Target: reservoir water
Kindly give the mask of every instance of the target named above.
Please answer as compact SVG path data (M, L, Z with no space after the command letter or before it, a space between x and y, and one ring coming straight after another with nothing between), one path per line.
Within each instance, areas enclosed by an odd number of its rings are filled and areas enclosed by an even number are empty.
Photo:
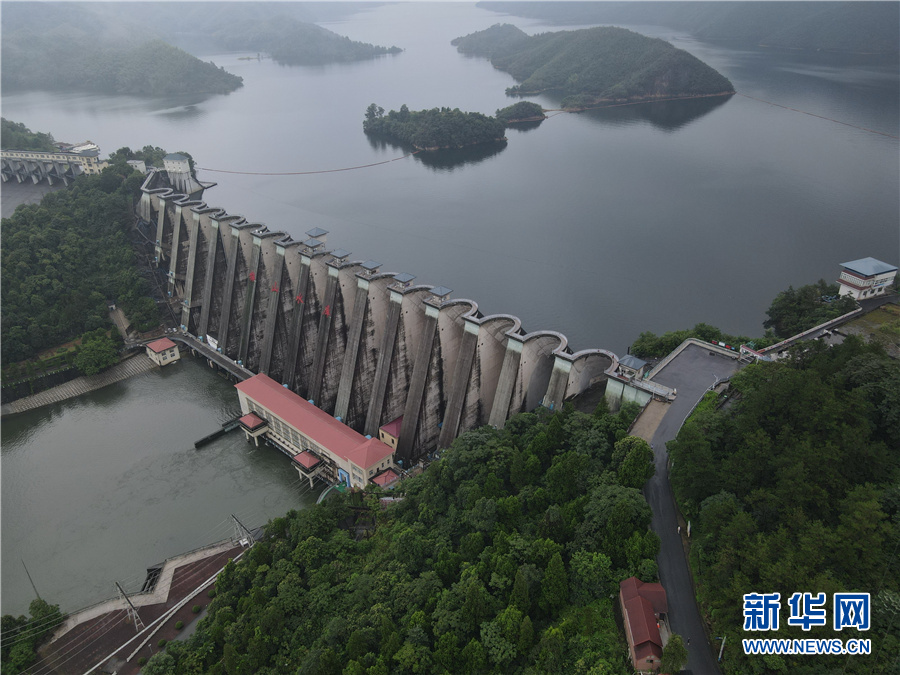
M515 81L485 60L460 56L449 40L505 20L531 33L558 28L457 3L397 4L374 7L325 26L352 39L403 47L404 53L361 63L289 68L267 60L238 60L242 54L202 55L244 78L244 88L225 96L152 99L72 93L3 93L3 116L67 141L94 140L106 152L149 144L193 153L203 180L217 181L205 201L298 237L314 226L330 230L329 244L384 263L383 270L416 274L419 282L444 285L477 302L484 313L516 313L527 329L563 331L574 348L601 347L622 354L643 329L664 332L706 321L732 333L759 334L767 305L779 290L837 276L839 262L872 255L896 265L900 260L900 77L896 58L781 52L706 44L658 27L632 27L691 52L730 78L740 94L731 98L648 104L551 117L534 130L508 132L507 147L405 159L361 170L286 176L215 173L211 169L253 173L310 172L366 165L403 156L407 150L368 139L361 130L364 111L372 101L387 109L447 106L490 114L514 101L503 93ZM113 579L141 574L145 566L200 543L232 512L271 516L298 504L288 460L274 453L254 452L235 434L199 452L192 442L213 429L237 406L230 385L196 363L187 363L3 423L3 612L24 611L31 593L18 558L25 558L41 593L69 609L110 595ZM531 98L549 109L558 105L550 95Z
M128 591L140 589L148 567L169 557L231 536L231 513L251 528L315 501L318 492L308 493L288 458L270 447L256 448L245 441L242 431L234 431L197 450L193 442L211 433L240 410L233 384L207 367L203 361L190 358L71 400L2 420L2 613L25 613L34 595L22 564L24 560L41 596L69 611L115 595L115 580Z

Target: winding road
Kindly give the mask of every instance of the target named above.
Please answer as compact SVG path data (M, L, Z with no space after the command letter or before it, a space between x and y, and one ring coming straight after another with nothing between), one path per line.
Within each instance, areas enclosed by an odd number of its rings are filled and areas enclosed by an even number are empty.
M651 526L660 538L661 546L658 558L659 578L667 593L669 612L669 623L672 631L681 635L688 648L689 660L683 672L693 675L713 675L720 672L717 662L718 643L710 646L695 598L693 583L678 528L677 513L673 494L668 477L668 455L665 443L675 438L686 417L705 392L717 382L734 374L741 366L737 360L693 344L687 347L654 377L653 381L678 389L678 394L653 434L651 442L654 450L656 472L644 487L644 494L653 512Z

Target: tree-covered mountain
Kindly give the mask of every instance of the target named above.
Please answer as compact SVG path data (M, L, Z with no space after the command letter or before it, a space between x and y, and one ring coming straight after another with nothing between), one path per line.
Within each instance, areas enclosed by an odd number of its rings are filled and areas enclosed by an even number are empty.
M204 62L182 50L159 40L153 40L133 45L100 45L89 35L57 31L46 33L19 31L11 34L4 33L2 44L2 87L4 91L27 89L73 90L144 96L156 96L186 93L227 93L242 86L242 79L211 63ZM85 47L86 42L92 43L90 48Z
M105 72L113 68L105 62L116 60L148 41L161 41L195 55L234 50L261 52L284 64L299 65L353 61L401 51L398 47L387 48L353 41L310 22L358 10L358 3L338 3L341 7L330 7L328 3L243 2L115 3L52 2L39 3L11 2L4 5L2 29L4 62L10 57L18 57L11 65L4 64L4 85L22 87L33 81L40 87L60 88L59 77L40 74L41 67L52 72L62 51L73 54L78 69L66 68L66 76L76 74L96 62L88 53L100 52ZM217 92L233 89L214 82L188 91ZM171 69L158 75L161 81L188 71L183 67L173 71L171 62L162 65ZM176 93L168 83L161 93ZM24 61L26 55L34 60L33 65ZM20 74L6 71L27 68ZM77 81L69 81L69 88L77 87ZM16 48L7 51L7 42ZM191 87L198 78L191 77Z
M555 90L565 96L562 102L563 108L583 108L597 103L694 97L733 93L734 89L729 80L695 57L660 39L649 38L625 29L608 27L546 33L530 36L509 26L498 25L453 41L459 51L468 54L489 56L494 66L511 74L520 84L506 90L509 94L526 95Z
M331 496L321 504L269 522L266 541L256 544L240 562L229 564L216 581L214 600L195 634L183 642L173 642L147 662L144 673L313 673L324 675L443 673L545 673L625 675L630 672L624 635L615 622L617 582L632 575L655 582L658 538L649 528L651 512L639 489L652 469L648 443L625 434L638 406L629 403L619 414L540 411L513 417L501 431L486 427L463 435L421 475L404 481L391 496L399 498L386 507L379 503L380 491Z
M311 65L362 60L385 54L395 54L403 50L395 46L390 48L354 41L314 24L302 22L288 17L275 16L238 25L230 24L215 32L216 38L224 48L231 50L248 50L268 53L274 60L287 65Z
M653 1L639 2L555 2L479 2L480 7L507 14L528 17L563 25L605 24L628 25L662 25L685 31L700 39L714 41L726 41L744 45L761 45L779 48L868 53L897 53L900 49L900 2L799 2L795 1L777 2L680 2Z
M749 366L732 378L730 390L718 398L712 393L669 445L673 488L684 516L693 523L691 553L698 596L712 626L712 635L728 637L723 664L725 674L766 673L818 674L826 672L895 674L900 666L900 582L895 557L900 543L900 465L900 365L879 348L852 337L834 348L815 341L800 344L790 359ZM872 654L838 659L833 656L745 656L740 646L742 637L807 639L872 639ZM871 593L871 628L862 633L854 629L833 631L832 594L838 591ZM781 593L781 627L776 631L755 634L744 631L744 594ZM788 598L801 592L828 594L827 625L807 631L789 624Z
M458 109L443 108L418 111L409 111L405 103L399 111L392 110L385 115L383 109L373 103L367 109L363 127L365 133L388 138L414 147L421 150L431 150L445 148L461 148L477 144L504 141L505 124L496 119L479 113L463 112Z

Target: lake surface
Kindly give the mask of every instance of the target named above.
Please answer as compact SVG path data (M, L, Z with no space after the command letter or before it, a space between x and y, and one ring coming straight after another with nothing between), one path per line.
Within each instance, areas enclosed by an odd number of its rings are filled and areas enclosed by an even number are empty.
M4 95L3 116L67 141L94 140L105 152L150 144L193 153L202 179L217 181L205 201L298 237L314 226L330 230L329 244L381 262L385 271L408 272L477 302L484 313L516 313L528 330L550 329L565 332L574 348L601 347L622 354L641 331L679 330L704 320L732 333L759 334L768 303L781 289L837 277L839 263L871 255L896 265L900 260L900 153L897 140L859 127L898 136L900 91L897 59L741 50L698 42L656 26L639 29L688 50L730 78L738 92L818 115L814 117L743 97L649 104L555 116L530 131L509 130L507 147L406 159L355 171L287 176L240 175L208 171L307 172L366 165L403 156L405 149L369 140L361 131L365 108L374 101L386 109L450 106L489 114L515 101L503 93L515 81L483 59L463 57L449 40L506 20L531 33L559 29L464 4L436 3L375 6L326 27L357 40L404 47L405 53L365 62L311 68L237 59L241 54L203 56L244 77L245 87L227 96L157 99L37 92ZM24 558L42 595L70 610L113 594L113 581L141 580L146 566L216 538L231 512L257 523L304 503L287 459L274 452L252 452L238 433L196 452L193 441L215 429L238 405L231 385L197 363L190 362L2 423L2 612L23 612L32 596L19 558ZM558 104L552 95L531 98L551 109Z
M200 171L201 178L219 183L206 193L206 202L299 237L313 226L330 230L329 245L353 251L353 258L380 260L384 270L416 274L419 282L451 287L455 296L476 300L484 312L520 315L527 330L559 329L575 348L602 347L621 354L643 329L664 332L706 321L732 333L759 334L769 301L783 288L837 277L839 263L871 255L894 264L900 263L898 140L735 95L729 99L639 105L550 118L535 130L509 131L507 147L426 159L418 156L358 171L292 176L251 176ZM326 27L354 39L405 48L405 53L359 63L291 68L266 60L238 60L239 54L203 56L244 77L245 86L229 95L193 100L30 92L3 97L3 116L70 141L92 139L106 152L149 144L191 152L201 168L247 172L306 172L365 165L405 155L404 148L371 141L362 133L363 112L372 101L387 109L447 106L490 114L514 101L503 93L515 81L483 59L460 56L449 40L506 20L531 33L558 28L457 3L400 4L374 7ZM896 59L742 50L701 43L659 27L638 27L695 54L731 79L738 92L887 134L898 135L898 65ZM557 107L553 96L532 97L547 108Z
M2 420L2 613L25 613L34 595L22 564L23 559L41 596L69 611L115 595L115 580L128 591L139 590L148 567L171 556L229 537L233 513L249 528L313 502L318 492L308 493L288 458L270 447L255 449L238 429L197 450L194 443L240 412L234 385L207 367L204 360L184 359L179 362L71 400Z

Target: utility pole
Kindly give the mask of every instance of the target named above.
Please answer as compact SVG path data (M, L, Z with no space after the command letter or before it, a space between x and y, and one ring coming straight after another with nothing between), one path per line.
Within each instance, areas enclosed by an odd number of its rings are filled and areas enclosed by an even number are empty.
M38 600L42 600L31 577L26 565L25 565L24 561L21 557L20 560L22 563L33 589Z
M130 607L129 614L134 624L137 634L144 626L144 625L139 616L136 609L118 582L116 580L115 584L120 594L125 600Z
M255 540L252 534L238 519L234 514L231 514L234 527L234 535L233 539L238 542L243 546L252 547L255 542Z

